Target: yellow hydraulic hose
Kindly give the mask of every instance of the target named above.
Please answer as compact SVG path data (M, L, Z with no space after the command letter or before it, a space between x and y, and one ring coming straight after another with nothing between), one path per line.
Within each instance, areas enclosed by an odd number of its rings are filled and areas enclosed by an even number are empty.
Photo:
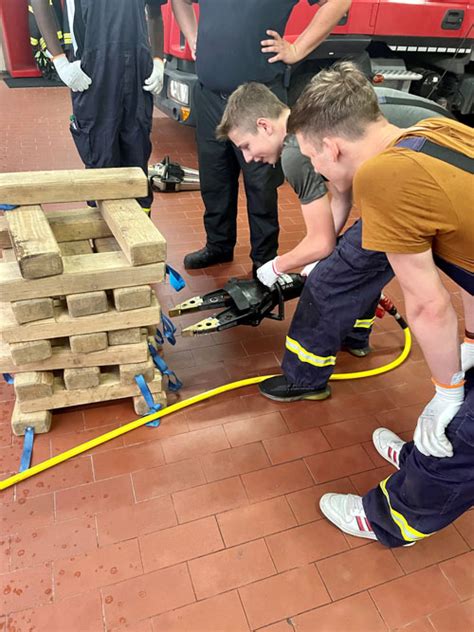
M247 386L256 384L272 376L259 376L230 383L216 388L171 405L159 411L133 421L64 452L10 477L0 482L0 491L4 490L39 473L51 468L65 461L144 425L156 419L161 418L197 403L228 391ZM402 353L393 361L381 367L357 372L331 375L330 380L351 380L383 374L394 369L403 363L410 353L412 342L410 330L404 327L405 343Z

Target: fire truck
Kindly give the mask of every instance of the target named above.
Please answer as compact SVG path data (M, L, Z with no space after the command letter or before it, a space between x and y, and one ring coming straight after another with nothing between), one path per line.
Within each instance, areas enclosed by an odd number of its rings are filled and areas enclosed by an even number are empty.
M337 60L368 55L372 76L386 86L417 94L436 101L464 118L472 114L474 101L473 45L474 33L473 25L474 5L467 0L352 0L351 8L327 39L302 62L291 67L289 94L290 106L306 82L321 68L317 61L324 58ZM194 125L193 106L193 86L197 79L190 50L168 4L163 7L164 35L164 48L166 59L164 87L155 102L157 107L172 118L186 125ZM284 37L293 42L310 21L318 8L303 1L296 5L288 22ZM199 19L199 7L197 3L194 10Z

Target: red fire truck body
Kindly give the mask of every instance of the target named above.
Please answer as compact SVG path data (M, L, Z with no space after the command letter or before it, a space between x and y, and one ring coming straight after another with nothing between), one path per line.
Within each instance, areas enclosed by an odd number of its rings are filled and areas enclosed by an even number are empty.
M383 75L386 86L416 93L435 100L460 114L467 115L472 112L474 100L473 49L474 31L473 27L474 5L467 0L450 1L444 0L352 0L351 8L329 37L301 63L291 68L290 104L305 83L318 69L318 59L341 59L351 55L368 54L373 74ZM196 78L190 51L178 26L169 3L163 7L165 55L167 59L164 87L155 104L171 117L186 124L194 125L192 91ZM296 5L291 15L284 36L292 42L308 24L318 7L303 1ZM199 7L197 3L194 10L199 18Z

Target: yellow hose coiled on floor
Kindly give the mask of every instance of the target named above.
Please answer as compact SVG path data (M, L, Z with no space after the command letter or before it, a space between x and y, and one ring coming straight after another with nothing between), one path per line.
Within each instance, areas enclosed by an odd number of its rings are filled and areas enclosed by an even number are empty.
M239 388L256 384L272 376L260 376L230 383L216 388L171 405L157 412L138 419L97 437L36 465L22 472L16 474L0 482L0 491L6 489L39 473L44 471L87 451L144 425L158 418L162 418L177 411L225 392ZM332 375L330 380L347 380L364 378L382 374L391 371L403 363L410 353L412 342L411 334L409 328L404 328L405 344L402 353L393 361L381 367L364 371Z

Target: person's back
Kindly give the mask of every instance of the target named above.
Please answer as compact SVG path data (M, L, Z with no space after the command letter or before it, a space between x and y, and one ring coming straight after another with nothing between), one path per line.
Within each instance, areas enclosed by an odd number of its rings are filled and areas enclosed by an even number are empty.
M376 94L381 112L388 121L394 125L404 128L409 127L426 118L439 117L454 118L449 111L437 103L421 96L398 90L380 85L374 85L374 91Z
M474 273L474 252L473 248L474 222L474 194L472 174L444 160L399 144L404 139L423 136L437 145L474 158L474 135L471 129L459 122L444 118L430 118L418 122L411 130L403 133L383 152L367 161L359 168L354 179L354 198L356 206L363 208L364 226L364 244L367 248L382 249L387 252L420 253L432 248L434 255L469 272ZM383 224L375 220L375 216L385 210Z
M284 32L290 13L299 0L261 0L257 3L253 0L241 0L237 3L233 0L199 0L200 13L196 52L196 70L199 79L208 89L229 94L242 83L250 81L270 83L285 72L285 66L282 62L268 63L268 57L260 53L261 42L266 36L266 29L272 29L280 33Z

